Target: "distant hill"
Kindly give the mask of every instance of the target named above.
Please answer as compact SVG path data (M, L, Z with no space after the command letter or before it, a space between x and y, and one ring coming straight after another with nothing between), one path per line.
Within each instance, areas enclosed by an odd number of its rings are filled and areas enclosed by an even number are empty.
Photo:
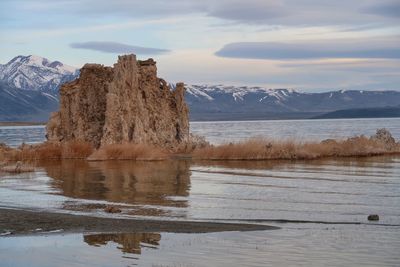
M339 110L320 115L313 117L313 119L322 119L345 118L381 118L400 117L400 106L396 106L398 107L387 107L369 108L351 109Z
M32 56L17 56L4 65L0 65L0 121L29 121L44 122L48 120L50 113L58 109L59 104L58 93L60 85L77 77L78 73L78 69L65 65L58 61L51 61L45 58L30 55Z
M51 61L45 58L32 55L28 56L16 56L7 63L3 65L0 65L0 79L2 83L12 88L37 91L44 91L48 93L57 93L59 85L66 81L77 78L78 70L75 68L64 64L58 61Z
M319 93L310 93L289 89L273 89L260 87L213 85L186 85L186 100L190 109L190 119L195 121L232 120L290 119L301 119L318 117L339 110L368 109L392 107L397 107L400 102L400 91L376 91L342 90ZM78 77L79 71L58 61L50 61L44 57L32 56L17 56L4 65L0 65L0 121L47 121L50 112L58 110L59 100L58 90L61 85ZM392 111L384 112L379 109L379 115L374 115L375 110L370 110L368 115L356 115L360 116L394 116ZM335 114L330 116L344 116Z
M21 121L26 121L43 122L47 121L50 113L51 112L58 109L59 103L58 98L51 94L39 91L17 89L0 82L0 121L12 121L16 122Z
M289 89L272 89L257 87L214 85L187 85L186 99L190 109L191 120L217 120L254 119L299 119L310 118L330 112L345 109L373 108L378 107L397 106L400 102L400 92L396 91L375 91L343 90L319 93L307 93Z

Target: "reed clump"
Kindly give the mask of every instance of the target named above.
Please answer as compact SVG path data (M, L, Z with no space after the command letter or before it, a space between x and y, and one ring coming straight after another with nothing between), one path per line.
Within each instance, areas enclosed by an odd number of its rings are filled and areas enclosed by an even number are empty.
M6 162L31 162L41 160L81 159L86 159L95 161L106 160L162 160L168 158L168 153L162 149L154 147L150 145L142 144L135 144L131 143L127 144L115 144L102 146L100 149L96 150L88 142L74 141L69 141L71 142L59 143L46 142L36 145L28 145L24 144L17 148L11 148L4 145L0 147L0 163L5 162L0 165L5 165Z
M6 159L5 153L6 153L7 146L4 144L0 143L0 167L2 164Z
M92 145L90 143L78 141L71 141L62 145L62 155L61 157L65 159L85 159L93 153L94 149Z
M189 158L204 160L258 160L281 159L315 159L327 157L361 157L390 154L400 154L400 144L392 136L390 132L385 129L378 129L375 135L368 137L362 135L340 140L328 139L321 142L303 142L292 140L275 141L264 138L252 138L241 142L224 144L215 146L209 144L204 141L195 143L200 145L193 145L187 151L185 155ZM17 148L12 148L0 143L0 167L11 161L15 162L19 161L23 162L40 160L81 159L85 159L94 161L115 160L142 160L146 161L163 160L170 158L172 156L170 151L147 144L137 144L133 143L105 145L96 150L88 143L79 140L61 143L44 142L46 143L35 145L22 145Z
M148 161L163 160L168 158L168 153L162 149L150 145L142 144L126 143L128 144L116 144L106 145L101 147L88 157L88 160L94 161L113 160L141 160Z
M64 143L56 143L46 142L41 144L35 145L28 145L24 144L17 148L12 148L4 146L0 149L0 160L2 159L5 161L18 161L25 162L29 161L46 160L75 159L84 159L88 157L93 151L92 146L88 143L81 141L71 141Z
M257 160L280 159L315 159L327 157L360 157L400 153L400 144L395 141L387 130L383 129L379 129L375 135L368 137L362 135L342 140L327 139L321 142L300 142L291 140L279 141L272 141L265 138L253 138L243 141L235 143L224 144L216 146L210 146L193 151L193 159L216 160Z

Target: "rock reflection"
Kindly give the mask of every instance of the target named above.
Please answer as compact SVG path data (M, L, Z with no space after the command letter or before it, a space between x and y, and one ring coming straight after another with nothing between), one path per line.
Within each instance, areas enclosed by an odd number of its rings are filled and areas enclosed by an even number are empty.
M181 161L143 162L122 161L98 162L76 161L69 160L60 162L47 163L43 165L49 177L54 178L51 182L51 186L56 189L63 195L73 198L100 200L140 205L156 205L176 207L187 207L187 201L183 198L175 199L170 197L176 196L185 197L189 195L190 179L189 162Z
M125 253L136 254L141 254L142 247L153 248L157 248L161 239L161 235L158 233L120 233L118 234L100 234L84 235L84 242L92 246L98 246L96 247L104 246L111 242L121 245L116 247Z

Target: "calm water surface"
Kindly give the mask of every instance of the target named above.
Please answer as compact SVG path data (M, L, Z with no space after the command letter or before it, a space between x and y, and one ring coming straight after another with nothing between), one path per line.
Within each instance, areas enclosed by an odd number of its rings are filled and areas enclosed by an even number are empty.
M0 266L226 266L400 266L400 157L377 157L363 159L323 160L314 161L206 162L174 161L168 162L98 162L70 161L37 163L37 172L18 175L1 175L0 180L0 207L35 209L100 216L140 217L171 220L195 220L257 223L280 226L281 230L249 232L232 232L201 234L148 233L99 234L58 234L22 237L5 236L0 238ZM316 121L274 122L242 122L192 123L192 129L197 133L204 134L215 143L245 138L251 135L302 137ZM319 121L320 125L309 136L317 139L358 134L372 134L376 128L387 127L398 138L400 123L398 119L383 120ZM38 142L43 131L42 127L7 129L0 129L0 141L15 145L22 140L26 142ZM107 214L102 210L109 202L119 206L123 212L118 215ZM368 222L366 218L371 213L380 214L380 222ZM294 122L304 125L290 135Z
M218 267L233 266L255 266L259 267L274 266L398 266L400 258L398 251L399 240L400 236L399 231L370 227L359 227L349 226L345 227L339 226L322 228L317 225L306 228L291 225L280 230L259 232L232 232L201 234L145 233L107 234L100 234L88 235L76 234L3 238L0 242L0 255L3 267L14 266L49 267L60 266L141 266L156 267L160 266L181 267L198 266L205 267L214 266ZM376 247L370 246L372 242Z
M292 139L312 141L313 140L321 140L331 138L347 138L356 135L364 134L369 136L375 133L378 128L386 128L393 134L395 138L400 139L400 118L387 118L383 119L345 119L323 120L298 120L254 121L211 122L191 122L191 130L195 133L204 136L212 143L221 143L240 140L252 137L258 136L276 139Z

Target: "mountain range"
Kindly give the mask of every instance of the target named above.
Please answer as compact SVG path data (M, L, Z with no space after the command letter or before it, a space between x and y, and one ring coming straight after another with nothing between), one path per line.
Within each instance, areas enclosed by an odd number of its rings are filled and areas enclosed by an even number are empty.
M65 82L75 79L79 73L78 69L64 64L58 61L51 61L42 57L30 55L31 56L17 56L4 65L0 65L0 121L48 121L49 113L58 109L59 103L58 92L59 86Z
M323 119L346 118L389 118L400 117L400 105L396 107L389 107L367 108L351 109L339 110L323 114L315 117L315 119Z
M240 87L219 85L214 86L204 85L188 85L186 97L187 102L190 107L191 115L191 120L223 120L268 119L291 119L312 118L327 113L338 110L361 108L378 108L392 106L398 106L400 102L400 92L396 91L376 91L342 90L319 93L309 93L301 92L291 89L270 89L259 87L248 87L244 86Z
M399 107L400 91L377 91L341 90L319 93L312 93L302 92L291 89L271 89L260 87L213 85L186 85L186 100L190 109L191 120L236 120L259 119L294 119L323 117L325 113L329 113L339 110L343 110L331 116L340 117L344 110L349 110L371 108L377 112L382 108ZM32 56L17 56L6 64L0 66L0 121L47 121L50 112L57 110L59 105L58 90L62 83L75 79L79 74L79 70L73 67L64 64L59 61L50 61L44 57ZM356 113L367 116L372 112Z

